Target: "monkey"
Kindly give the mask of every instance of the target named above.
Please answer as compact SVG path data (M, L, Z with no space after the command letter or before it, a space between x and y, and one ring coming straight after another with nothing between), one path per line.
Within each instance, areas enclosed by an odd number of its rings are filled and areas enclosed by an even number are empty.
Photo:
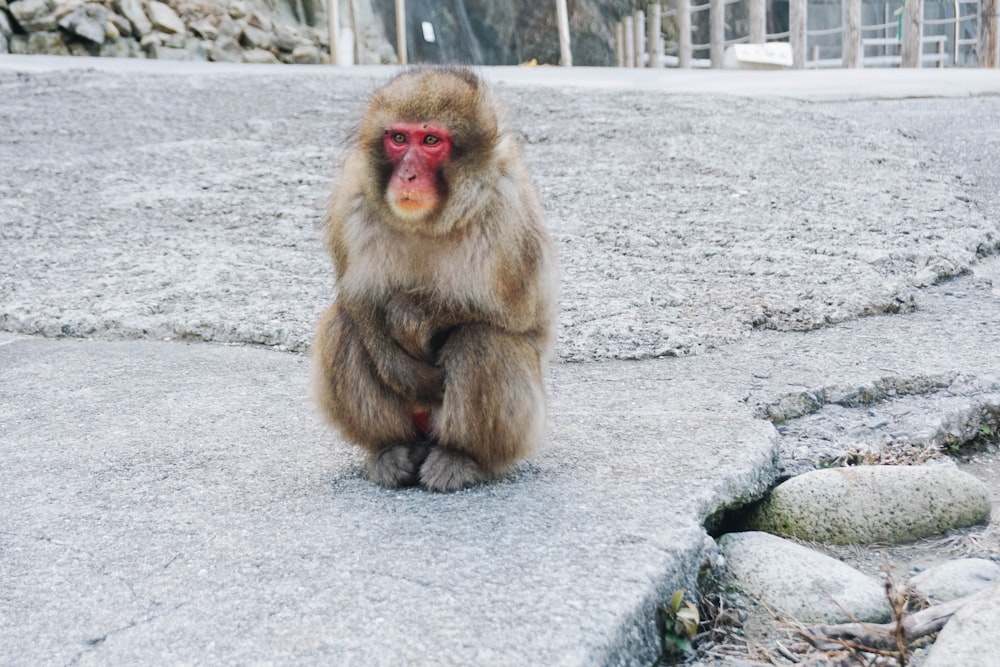
M555 251L522 151L491 88L470 69L422 67L403 71L372 93L349 147L325 218L325 240L335 267L336 297L318 322L313 345L314 392L323 415L345 440L366 450L369 479L386 488L419 486L433 492L453 492L500 478L540 443L545 427L544 373L554 344L558 285Z

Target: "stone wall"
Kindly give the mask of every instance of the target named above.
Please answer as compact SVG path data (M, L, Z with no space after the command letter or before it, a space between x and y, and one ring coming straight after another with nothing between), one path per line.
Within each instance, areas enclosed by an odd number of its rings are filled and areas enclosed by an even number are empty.
M0 53L152 58L182 60L206 60L227 62L316 64L329 62L328 37L324 0L233 0L227 4L224 0L119 0L0 0ZM394 52L385 40L381 23L366 4L354 2L355 8L367 29L361 32L356 49L358 61L367 64L395 61Z

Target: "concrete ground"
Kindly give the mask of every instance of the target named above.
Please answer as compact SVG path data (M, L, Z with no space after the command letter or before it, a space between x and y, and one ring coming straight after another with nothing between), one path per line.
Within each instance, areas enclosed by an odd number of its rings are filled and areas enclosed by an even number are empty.
M1000 75L984 71L660 72L499 68L485 71L513 110L560 254L564 286L558 352L549 372L549 444L500 483L448 496L379 489L365 479L360 458L322 424L308 397L311 324L335 293L318 232L323 202L337 171L337 156L366 90L388 73L383 69L283 68L0 56L0 330L0 625L0 663L13 664L650 665L660 653L654 610L678 588L692 589L713 544L704 527L709 517L760 496L779 475L780 434L760 416L766 406L805 389L959 373L996 392L1000 382Z

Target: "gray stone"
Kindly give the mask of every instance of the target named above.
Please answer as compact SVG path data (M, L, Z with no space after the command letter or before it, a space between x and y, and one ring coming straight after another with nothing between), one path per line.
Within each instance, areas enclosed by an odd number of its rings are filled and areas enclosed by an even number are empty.
M212 44L212 41L193 38L188 38L183 48L188 51L192 60L203 61L208 61L208 54Z
M159 60L187 61L194 60L193 53L185 48L178 48L169 46L162 44L152 44L147 50L147 57Z
M273 32L274 28L274 23L265 13L254 11L247 19L247 24L252 27L258 28L267 32Z
M317 46L310 44L303 44L298 46L292 51L291 56L294 63L299 64L320 64L320 54Z
M228 15L234 19L238 19L246 17L248 13L246 3L239 0L229 3L227 10Z
M240 22L236 21L226 15L219 21L216 29L218 37L227 36L239 40L242 33L243 26Z
M153 27L158 29L165 33L186 33L186 28L183 22L174 10L164 3L157 0L150 0L146 7L146 13Z
M283 24L276 24L274 28L275 42L279 49L282 51L290 53L299 45L305 43L304 39L296 29L290 26Z
M0 53L9 53L9 44L7 36L4 34L0 33Z
M280 62L274 54L273 52L260 48L257 48L249 50L243 52L242 58L243 62L254 64L280 64Z
M114 27L117 30L119 38L124 37L131 37L135 34L132 24L127 18L116 12L109 11L108 16L109 21Z
M187 27L196 35L205 39L213 40L218 36L219 32L217 26L211 21L207 19L203 19L192 23Z
M114 41L104 43L101 47L99 54L102 57L134 58L146 56L138 40L132 37L124 37Z
M890 610L881 584L840 561L785 539L763 532L745 532L725 534L719 541L719 547L726 560L725 569L726 582L797 621L809 623L835 623L856 620L879 623L889 618Z
M67 43L67 48L70 55L77 57L86 57L95 55L95 52L99 52L99 46L88 41L87 42L74 40Z
M8 37L13 34L13 29L11 25L10 20L7 13L3 11L0 11L0 36Z
M243 54L243 49L235 39L231 37L220 35L212 44L208 56L210 60L218 62L242 62Z
M188 39L186 33L163 33L159 43L165 46L176 49L182 49L186 48Z
M120 14L124 16L129 21L132 26L134 35L140 39L151 32L153 27L144 10L140 0L115 0L115 6Z
M34 55L71 55L67 45L61 33L57 32L49 32L33 32L28 35L27 46L27 53Z
M60 19L59 26L68 32L96 44L100 44L104 42L107 36L107 25L109 20L107 8L95 3L86 3Z
M812 471L793 478L776 487L748 517L747 528L803 539L838 544L886 542L898 543L938 534L951 529L973 526L989 519L991 506L988 491L975 477L949 466L857 466Z
M9 4L9 11L12 17L25 32L53 31L57 28L58 18L55 14L56 4L51 0L18 0Z
M918 592L936 601L945 602L970 595L993 586L1000 578L1000 564L990 560L977 558L966 558L947 561L934 566L912 577L909 582Z
M1000 626L1000 584L979 599L974 600L956 612L941 631L923 663L923 667L994 667L998 664L997 631Z
M270 49L274 44L275 39L272 33L248 25L243 28L241 43L246 47L250 49L260 48L261 49Z
M15 34L10 37L8 41L8 46L10 54L23 55L28 55L28 39L26 35Z
M140 41L140 44L143 49L147 51L153 47L163 43L164 34L158 31L153 31L143 36Z
M118 27L109 17L105 24L105 32L104 41L115 41L121 38L122 34ZM129 31L125 34L131 34L131 28Z

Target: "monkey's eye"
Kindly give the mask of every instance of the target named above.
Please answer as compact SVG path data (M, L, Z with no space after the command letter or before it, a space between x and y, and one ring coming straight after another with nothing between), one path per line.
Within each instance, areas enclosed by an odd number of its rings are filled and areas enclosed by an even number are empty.
M441 140L438 136L427 134L423 141L424 144L433 146L434 145L439 144Z
M391 135L391 139L395 144L400 145L406 143L406 136L400 132L396 132Z

